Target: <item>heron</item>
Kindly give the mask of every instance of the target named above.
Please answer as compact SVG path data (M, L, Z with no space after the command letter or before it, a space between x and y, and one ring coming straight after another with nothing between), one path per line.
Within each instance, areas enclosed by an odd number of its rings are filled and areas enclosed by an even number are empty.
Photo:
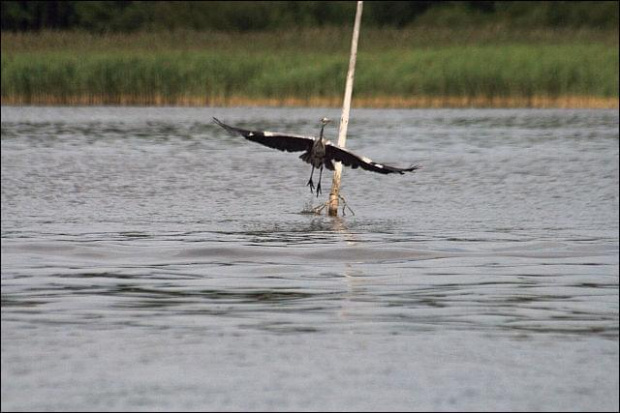
M355 169L359 167L366 170L383 174L412 172L420 168L416 165L405 168L401 168L375 162L364 156L360 156L325 139L324 134L325 126L332 121L327 118L322 118L320 133L318 138L307 136L285 133L242 129L228 125L213 117L214 122L232 135L240 135L248 140L259 143L268 147L288 152L296 152L305 151L299 158L312 166L311 174L307 184L312 194L315 189L313 178L314 170L319 168L319 180L316 186L316 197L321 193L321 182L323 167L334 171L334 161L340 162L344 165Z

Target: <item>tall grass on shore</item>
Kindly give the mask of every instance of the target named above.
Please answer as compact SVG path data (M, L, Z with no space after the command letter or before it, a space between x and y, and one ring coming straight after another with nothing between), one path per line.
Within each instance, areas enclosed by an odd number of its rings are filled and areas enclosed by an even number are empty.
M3 35L1 104L126 104L149 105L235 105L239 104L304 105L339 105L344 84L348 57L346 51L315 51L308 45L297 50L288 43L248 49L246 44L228 43L228 47L170 49L106 45L82 50L7 46ZM369 50L361 52L358 58L354 101L358 106L391 107L456 106L597 107L618 107L618 47L599 42L570 44L551 42L524 44L507 42L500 44L479 41L457 45L439 42L437 46L415 47L378 47L382 40L371 40Z
M271 53L290 51L317 53L349 53L352 28L342 27L324 27L313 29L309 28L296 30L256 32L224 32L180 30L169 32L106 33L100 34L64 31L18 32L2 32L0 46L2 53L68 52L80 53L129 52L149 51L153 52L176 51L214 51L240 53L252 52ZM363 28L360 39L360 51L373 53L391 50L425 49L455 46L488 45L502 46L509 44L548 45L572 45L595 44L618 47L619 35L618 30L528 28L520 30L500 25L457 28L418 26L404 29L382 28Z

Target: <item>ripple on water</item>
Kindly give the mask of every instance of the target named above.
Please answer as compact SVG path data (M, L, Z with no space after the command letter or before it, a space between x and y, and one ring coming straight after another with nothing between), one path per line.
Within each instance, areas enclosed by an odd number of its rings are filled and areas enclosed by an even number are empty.
M424 165L418 173L392 177L345 169L342 191L354 213L337 220L302 213L321 202L305 188L309 171L294 155L273 151L226 135L209 121L213 115L226 121L315 134L320 117L339 117L332 109L112 108L2 108L2 410L341 410L455 410L618 410L618 112L610 111L447 110L443 111L358 111L350 125L349 148L387 163Z

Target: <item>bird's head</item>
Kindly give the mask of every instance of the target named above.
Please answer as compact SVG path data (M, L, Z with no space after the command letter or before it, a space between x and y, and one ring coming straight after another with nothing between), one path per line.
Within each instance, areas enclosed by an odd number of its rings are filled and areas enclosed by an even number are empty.
M327 125L327 124L332 122L332 120L326 117L324 117L321 120L322 127L323 126Z

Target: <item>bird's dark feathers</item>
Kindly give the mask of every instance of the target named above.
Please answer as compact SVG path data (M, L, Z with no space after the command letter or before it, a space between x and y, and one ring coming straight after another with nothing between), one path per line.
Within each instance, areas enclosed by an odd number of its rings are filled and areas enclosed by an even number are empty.
M314 138L300 135L282 134L282 133L262 131L252 131L234 127L225 124L213 117L215 123L223 128L232 134L239 134L249 140L283 151L293 152L300 151L309 151L301 156L302 160L309 162L310 156L310 151L314 142ZM415 171L420 166L413 166L406 168L399 168L388 165L377 163L366 157L358 155L344 148L341 148L329 141L325 142L325 158L323 163L326 168L330 170L334 169L333 162L338 161L344 165L355 169L359 167L366 170L384 174L396 173L403 174L407 172Z
M358 155L343 148L337 146L330 142L327 142L326 147L326 157L340 162L344 165L355 169L359 167L366 170L384 174L397 173L404 174L404 172L410 172L419 168L419 166L412 166L408 168L400 168L378 163L377 163L366 157Z
M296 152L309 150L314 142L314 138L300 135L282 134L282 133L263 131L252 131L234 127L224 124L216 118L213 118L214 122L226 130L231 134L234 135L238 134L251 141L253 141L278 150L290 152Z

